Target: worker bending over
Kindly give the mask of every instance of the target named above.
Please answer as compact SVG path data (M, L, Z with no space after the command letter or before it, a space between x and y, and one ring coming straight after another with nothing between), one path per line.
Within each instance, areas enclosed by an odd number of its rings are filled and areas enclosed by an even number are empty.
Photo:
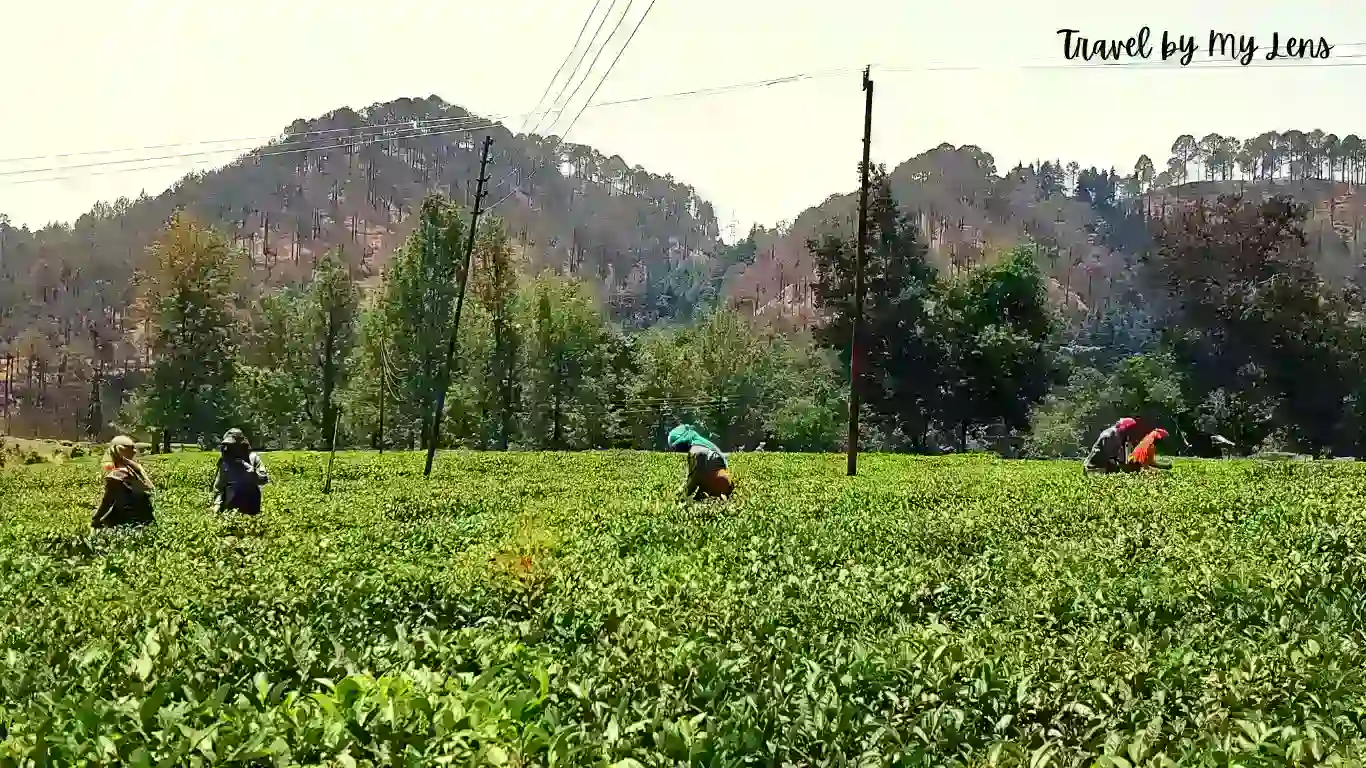
M1120 419L1112 426L1103 431L1096 440L1084 464L1086 471L1108 473L1127 469L1126 454L1127 446L1137 425L1137 421L1129 416Z
M1131 472L1147 468L1164 470L1172 468L1170 463L1161 463L1156 460L1157 448L1156 444L1158 440L1166 438L1168 434L1165 429L1158 428L1151 431L1141 440L1129 458L1128 468Z
M686 479L678 491L686 498L699 499L709 497L729 497L734 489L728 470L728 459L717 446L698 433L691 425L683 424L673 429L668 436L669 450L687 453Z

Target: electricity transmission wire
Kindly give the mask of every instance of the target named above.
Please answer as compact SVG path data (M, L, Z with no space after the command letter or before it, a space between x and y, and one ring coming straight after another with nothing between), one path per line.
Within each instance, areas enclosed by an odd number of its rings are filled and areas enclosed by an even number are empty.
M550 107L562 109L565 104L561 101L570 83L574 81L590 49L594 48L603 27L617 5L619 0L612 0L612 3L608 6L583 51L579 53L578 58L569 74L550 103ZM558 116L549 126L542 127L540 118L533 127L532 131L538 134L551 128L558 120ZM597 52L594 56L594 64L601 51L611 39L611 34L597 46ZM591 73L592 65L590 65L589 70L582 75L585 79ZM628 12L632 0L628 0L627 9L623 12L623 16ZM585 24L585 28L592 17L591 13ZM612 34L616 34L614 29Z
M392 141L475 132L502 125L499 121L511 116L468 117L415 120L339 129L326 129L286 135L308 136L332 133L349 134L335 137L336 143L297 147L283 144L257 152L245 147L206 150L37 168L0 170L1 185L53 182L98 175L176 168L209 163L225 154L236 153L248 159L302 153L344 150L378 141ZM1184 67L1172 62L1135 61L1106 63L1026 64L995 68L988 66L896 66L874 65L876 71L892 74L926 72L964 72L1001 70L1082 70L1087 69L1172 70L1249 69L1235 62L1215 62L1200 60ZM648 95L596 103L589 97L568 127L587 109L634 104L658 100L722 94L856 72L861 69L852 67L809 73L800 73L762 80L663 94ZM107 149L16 158L0 158L0 163L4 163L222 143L252 141L253 136L121 149ZM1298 62L1267 64L1259 69L1365 67L1366 62L1331 61L1316 63ZM16 179L10 177L52 172L77 171L85 173ZM123 168L115 167L147 163L160 160L182 161ZM389 135L371 132L387 128L399 129ZM1336 58L1366 58L1366 54L1349 54ZM207 158L198 162L182 162L191 158ZM561 111L551 109L539 113L543 115ZM562 135L555 146L565 143ZM111 171L96 171L105 168L117 168Z
M412 128L463 123L522 116L518 115L497 115L486 117L468 115L461 117L439 118L424 120L409 119L397 122L368 124L345 128L318 129L296 132L285 132L276 134L155 144L28 156L0 158L0 164L23 162L55 158L93 156L145 150L155 150L216 144L254 142L250 147L244 147L243 151L258 148L261 142L279 141L275 146L285 146L313 139L296 140L290 137L311 137L342 133L347 134L394 128ZM208 150L208 152L221 153L236 150L230 149L223 150Z
M565 130L557 146L563 143L585 109L592 101L603 84L610 75L626 49L631 43L655 4L656 0L650 0L649 4L623 45L607 68L588 98ZM508 199L516 190L509 190L509 192L493 204L488 207L492 210L498 205ZM629 6L618 22L618 28L630 10ZM533 170L532 175L533 179L536 172L538 168ZM573 94L569 100L572 101ZM615 34L615 27L612 34ZM592 66L590 65L590 74Z
M630 12L635 0L628 0L626 7L608 35L597 49L583 76L573 90L563 102L559 101L573 79L573 74L567 79L552 104L560 104L559 109L563 109L572 103L584 84L591 75L601 54L611 40L616 34ZM593 41L596 39L607 19L617 4L615 0L603 17L594 33ZM568 137L569 131L572 127L572 121L570 127L562 132L551 151L555 152L564 144ZM492 188L496 191L508 183L516 172L516 169L510 171ZM490 206L490 210L505 201L514 193L516 189L509 189L509 192ZM537 167L532 169L528 182L533 180L542 167ZM544 129L547 133L553 129L559 118L558 114L556 119ZM587 47L579 59L580 66L587 53ZM604 80L610 72L610 66L608 72L603 75ZM541 131L539 120L536 131ZM592 99L591 95L585 104ZM577 73L578 64L574 69ZM591 41L589 47L593 47ZM599 88L602 80L599 80ZM577 114L574 120L577 121Z
M669 93L633 97L585 105L585 109L627 105L658 100L707 96L791 83L853 72L853 68L810 73L801 73L763 80L709 87ZM338 150L366 144L371 139L389 141L475 132L502 125L487 118L484 123L474 126L431 131L424 127L399 135L366 137L366 141L325 145L282 150L244 153L244 157L267 157L305 152ZM175 154L159 157L146 157L35 169L0 171L0 177L12 176L49 171L65 171L77 169L98 168L164 159L204 157L199 164L213 162L213 158L229 150L212 150ZM123 168L102 172L97 171L80 174L0 182L0 184L22 184L70 179L93 175L102 175L187 166L183 161L150 166ZM410 120L401 125L412 125Z
M161 160L198 157L208 157L237 152L246 158L268 157L311 152L325 152L364 146L379 141L388 141L480 131L501 124L488 118L477 118L479 125L458 125L450 128L440 125L435 126L438 130L431 130L424 126L393 134L375 134L341 137L337 143L282 149L269 148L265 151L254 151L248 148L232 148L102 161L79 164L0 171L0 178L33 173L95 168Z
M584 21L573 44L557 69L548 82L544 91L530 112L534 113L539 110L546 97L573 55L582 39L583 35L601 3L602 0L596 0L593 7ZM522 132L526 134L527 118L524 118L522 124Z
M532 116L550 114L556 110L539 111L539 105L528 112L508 115L495 115L485 118L474 116L402 121L366 125L353 128L337 128L168 143L0 158L1 164L70 157L94 156L136 151L155 150L229 143L256 142L246 150L254 148L261 142L280 140L284 142L299 136L317 136L380 129L425 126L483 120L498 120L519 117L525 120ZM1220 64L1212 68L1245 68L1232 62L1202 57L1184 68L1175 62L1145 61L1111 62L1063 62L1054 58L1026 60L1040 62L997 67L976 65L958 66L937 62L918 65L893 66L874 64L872 69L886 72L957 71L984 71L996 69L1053 69L1068 70L1082 68L1116 67L1169 68L1177 69L1210 68L1210 64ZM1339 54L1324 63L1297 62L1263 65L1273 67L1296 66L1306 67L1334 66L1334 60L1366 58L1366 53ZM1334 43L1334 49L1366 47L1366 42ZM585 30L593 15L592 11L579 34ZM846 68L838 71L857 71L862 68ZM555 81L553 77L546 94Z
M584 50L579 54L578 59L566 77L559 91L532 128L533 134L542 131L541 122L548 114L562 112L568 102L561 103L560 100L568 86L575 78L589 50L597 39L606 20L616 6L618 0L613 0L612 4L608 7ZM601 0L597 0L585 19L573 44L547 85L536 106L532 111L535 112L541 108L541 104L554 86L557 79L577 50L584 34L601 4ZM491 189L495 192L507 183L517 171L513 170ZM594 56L594 64L602 49L611 38L611 35L603 42ZM527 134L525 118L523 124L523 133ZM584 78L591 74L592 64L590 64L589 69ZM560 116L556 114L556 118L551 123L552 127ZM629 11L630 2L623 16ZM558 150L560 141L555 145Z
M592 101L615 68L621 57L629 46L651 11L655 4L656 0L650 0L649 4L623 45L619 50L602 77L579 110L566 128L564 135L567 136L587 107ZM625 19L625 13L619 23ZM569 101L572 101L573 93Z
M1137 60L1104 62L1076 60L1072 62L1057 62L1034 64L1013 64L996 67L985 65L924 65L896 66L872 65L873 70L886 73L919 72L971 72L1020 70L1025 71L1094 69L1122 69L1182 71L1219 69L1260 70L1288 68L1321 68L1366 66L1366 62L1339 62L1335 59L1366 59L1366 54L1344 54L1320 63L1298 60L1283 63L1270 62L1259 65L1244 65L1235 61L1205 57L1193 59L1190 64L1182 65L1179 61Z
M601 45L597 47L589 64L582 77L562 103L562 107L572 103L584 85L592 74L593 70L606 47L616 35L629 14L634 4L633 0L628 0L626 7ZM547 131L554 128L558 119L546 127ZM610 69L602 75L604 79L610 73ZM568 128L561 135L566 137L569 132ZM605 15L604 23L608 15ZM610 15L611 7L608 12Z

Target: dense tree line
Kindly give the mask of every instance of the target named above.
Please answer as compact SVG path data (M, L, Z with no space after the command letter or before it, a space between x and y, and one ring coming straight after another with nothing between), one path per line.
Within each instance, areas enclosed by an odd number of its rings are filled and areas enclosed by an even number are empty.
M1055 389L1033 415L1032 448L1043 454L1076 453L1094 428L1126 413L1169 428L1173 435L1171 450L1213 455L1212 437L1219 434L1235 442L1241 451L1288 450L1320 455L1361 455L1363 450L1363 376L1366 360L1360 297L1354 286L1335 286L1318 273L1303 230L1309 208L1284 195L1258 201L1227 194L1212 202L1200 201L1153 223L1154 251L1135 268L1147 291L1110 317L1097 315L1071 336L1067 383Z
M187 215L177 216L147 255L149 273L168 276L147 287L146 313L156 349L150 375L120 416L120 426L159 442L205 442L231 424L242 425L262 446L321 447L330 444L332 425L339 425L338 444L356 447L423 448L430 439L428 421L440 382L450 380L441 434L443 446L561 450L657 446L667 428L683 418L705 424L730 446L756 445L765 439L796 449L831 449L839 438L842 401L833 366L808 346L778 337L732 310L716 309L690 324L635 331L613 322L594 283L552 270L527 273L502 221L493 216L479 227L469 276L458 268L467 215L459 205L434 195L420 208L423 221L398 252L378 294L362 302L342 258L334 254L322 259L305 287L285 287L248 302L239 292L241 282L225 275L221 238ZM447 377L444 358L456 289L467 276L470 282L455 364ZM203 321L218 324L214 334L194 333ZM165 403L183 405L172 415Z
M1179 138L1172 151L1188 174L1163 176L1143 157L1131 174L1052 161L1018 166L998 178L992 156L975 147L941 146L890 171L875 168L865 336L858 347L866 446L921 451L990 447L1009 452L1075 453L1114 412L1133 411L1176 426L1173 448L1204 453L1211 433L1233 437L1241 446L1355 454L1361 395L1345 383L1359 379L1357 274L1330 254L1311 202L1276 197L1276 187L1249 189L1246 198L1216 198L1228 185L1184 197L1181 205L1149 204L1172 179L1357 180L1359 141L1292 131L1237 144L1252 162L1227 164L1227 137ZM14 303L0 304L3 351L11 355L0 396L11 424L53 436L103 435L114 416L186 440L212 433L222 420L247 420L269 445L326 446L338 426L340 445L423 446L425 414L444 365L443 335L451 292L461 279L453 258L466 218L455 190L411 206L405 235L381 281L347 240L319 252L286 279L264 280L260 251L232 223L180 211L147 249L133 236L113 237L139 215L138 231L150 227L147 202L99 206L74 229L32 234L0 223L0 268L27 270ZM469 302L442 430L443 442L487 448L655 446L662 424L686 417L725 435L727 444L814 449L841 445L849 368L849 278L854 222L843 197L774 230L763 230L704 256L684 247L630 293L572 254L550 264L516 232L516 216L493 220L478 233ZM670 217L711 216L678 187L625 171L612 159L566 147L575 174ZM56 243L77 240L118 259L70 260ZM399 142L377 142L381 159L426 164ZM761 269L774 279L767 294L731 291ZM397 119L398 112L328 116L339 125ZM168 329L179 324L188 343L177 347ZM199 283L174 269L209 270Z
M499 449L658 448L667 429L682 420L701 424L724 446L801 450L837 450L845 436L849 281L852 245L835 235L811 245L821 265L821 300L831 319L807 336L782 336L737 308L715 307L690 322L637 330L612 321L596 285L570 274L523 271L503 222L493 217L480 226L469 276L459 270L466 215L460 206L434 195L421 208L422 223L402 246L373 301L362 302L338 255L322 258L306 287L285 287L248 302L240 295L242 254L233 255L221 236L186 215L178 215L148 253L142 300L155 353L149 378L121 415L121 426L159 442L206 442L232 423L245 427L259 444L278 447L326 447L337 424L341 446L426 448L436 392L448 381L441 445ZM901 213L880 168L872 207L867 342L860 345L869 448L930 450L944 444L961 449L985 426L1021 431L1053 372L1046 345L1054 326L1033 258L1021 248L996 265L942 279L924 259L926 250L914 225ZM456 289L468 278L469 292L453 371L444 371L444 357Z
M1343 137L1317 129L1312 131L1267 132L1255 137L1241 140L1212 132L1199 139L1189 134L1178 137L1171 146L1171 155L1164 169L1158 172L1146 154L1137 161L1134 174L1143 189L1155 185L1160 187L1192 180L1228 181L1235 178L1262 180L1282 178L1293 180L1317 179L1361 183L1366 172L1366 145L1356 133Z
M481 224L469 275L460 270L466 215L460 205L434 195L418 211L422 221L398 252L379 292L364 302L340 253L321 258L309 282L251 297L241 276L245 255L210 227L179 213L146 254L135 303L153 351L150 374L120 415L120 425L149 439L206 442L232 423L246 427L260 445L321 448L332 443L353 447L426 448L436 392L448 381L441 445L488 449L657 448L673 422L698 422L726 446L831 451L843 446L850 364L857 363L866 449L928 451L992 448L1010 454L1056 455L1080 453L1095 430L1124 413L1168 427L1179 452L1213 452L1211 437L1224 434L1245 450L1285 449L1321 454L1358 454L1366 428L1366 346L1356 293L1331 286L1316 273L1302 232L1306 207L1285 197L1255 202L1231 196L1185 208L1153 223L1154 252L1136 268L1148 290L1131 307L1069 328L1051 307L1033 247L1021 245L969 270L944 271L931 264L923 234L895 198L887 171L872 168L864 323L851 357L854 242L836 226L808 243L817 273L815 292L822 319L809 334L778 334L738 307L715 307L691 321L638 330L613 321L595 284L570 274L524 270L503 222L494 216ZM467 279L470 289L453 370L444 369L455 291Z
M257 293L306 282L326 252L345 260L348 273L367 288L377 284L390 254L417 226L421 201L434 192L458 202L467 202L484 132L496 139L488 170L501 217L532 272L551 266L602 284L612 317L636 326L650 325L665 312L690 312L712 279L700 254L714 252L720 228L711 205L686 184L555 136L519 135L435 97L397 100L357 110L346 108L288 126L284 136L213 171L190 174L164 192L99 203L75 221L32 228L14 225L0 214L0 357L11 355L21 375L1 395L10 411L12 429L24 434L75 438L85 429L87 392L98 377L106 406L112 410L146 372L148 352L136 315L134 277L143 253L178 209L188 212L243 254L242 277Z

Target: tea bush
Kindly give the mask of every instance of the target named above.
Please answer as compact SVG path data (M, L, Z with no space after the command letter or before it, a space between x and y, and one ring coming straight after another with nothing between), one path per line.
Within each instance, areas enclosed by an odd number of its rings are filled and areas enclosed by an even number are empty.
M845 478L843 456L736 454L739 496L730 503L674 503L682 458L645 453L444 453L431 480L422 479L420 454L338 454L331 496L321 494L325 455L266 454L273 479L259 518L219 517L208 510L213 456L193 452L146 459L156 482L157 525L138 532L87 532L100 484L95 459L5 469L0 483L0 765L866 765L1259 765L1358 764L1366 741L1366 580L1366 474L1354 463L1181 462L1167 474L1086 478L1075 463L865 455L857 478Z

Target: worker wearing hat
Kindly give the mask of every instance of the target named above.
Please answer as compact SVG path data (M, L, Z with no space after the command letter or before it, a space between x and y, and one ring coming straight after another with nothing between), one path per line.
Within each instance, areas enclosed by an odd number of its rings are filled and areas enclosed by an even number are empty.
M227 431L220 443L220 457L214 484L216 495L214 507L220 512L233 509L248 515L259 514L261 507L261 486L269 483L269 478L258 454L252 451L245 435L241 429L234 428Z
M1112 472L1126 469L1126 448L1137 426L1137 420L1130 417L1124 417L1102 432L1096 440L1084 464L1086 472Z

